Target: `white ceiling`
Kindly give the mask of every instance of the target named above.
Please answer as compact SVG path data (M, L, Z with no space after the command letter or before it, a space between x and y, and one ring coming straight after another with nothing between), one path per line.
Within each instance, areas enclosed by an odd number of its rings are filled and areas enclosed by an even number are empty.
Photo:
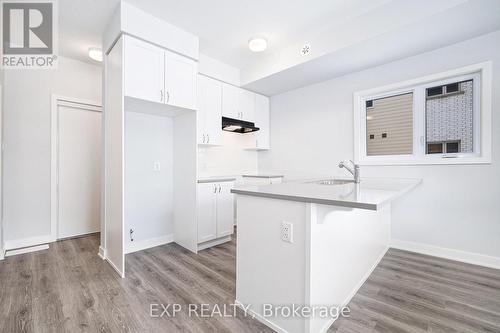
M313 52L306 57L300 56L296 50L299 46L293 44L277 53L241 70L241 84L248 89L267 95L274 95L308 85L380 65L440 48L495 31L500 30L500 0L441 0L430 7L421 5L432 1L396 0L341 25L329 27L327 30L315 32L312 43Z
M500 28L500 0L494 0L270 0L125 0L133 5L200 37L200 51L205 54L242 70L242 83L248 88L269 95L278 93L339 75L413 55L486 33ZM88 48L101 45L101 39L106 26L120 0L59 0L59 46L61 55L92 63L87 54ZM261 53L252 53L247 46L248 39L254 36L265 36L269 42L269 49ZM299 50L304 43L311 43L311 53L305 57L301 56ZM375 52L365 52L370 44ZM407 39L410 35L415 36L411 42Z
M390 0L235 0L136 0L126 0L131 4L162 19L196 35L200 37L200 52L238 68L245 68L262 58L267 54L272 53L301 38L306 32L319 29L334 22L340 23L370 10ZM253 53L247 47L248 39L254 36L265 36L270 44L268 50L262 53Z
M91 47L101 47L102 43L102 36L106 26L120 0L58 0L59 22L58 28L59 36L59 53L64 56L95 64L99 64L88 57L88 49Z

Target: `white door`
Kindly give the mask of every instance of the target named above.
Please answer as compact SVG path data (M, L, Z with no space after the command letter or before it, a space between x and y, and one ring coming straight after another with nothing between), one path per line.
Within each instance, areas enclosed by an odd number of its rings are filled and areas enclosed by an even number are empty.
M227 236L232 234L234 229L234 199L233 194L229 191L234 187L234 183L230 182L223 182L218 184L217 195L217 237L222 237Z
M124 44L124 95L155 102L165 102L164 90L165 58L164 50L148 43L138 40L132 37L126 36Z
M58 182L57 203L58 238L63 238L81 235L100 231L101 175L101 113L95 109L91 110L77 104L68 103L62 105L58 103L57 110L58 123L57 140L57 178Z
M250 122L255 122L255 94L252 92L243 89L239 89L239 101L240 119Z
M199 76L198 87L198 113L199 125L198 129L199 133L198 138L198 143L215 145L220 144L220 139L222 124L221 118L222 98L222 89L221 82L203 76Z
M198 186L197 211L198 217L198 243L201 243L215 239L217 236L216 213L216 193L217 187L215 183L200 183Z
M208 78L202 75L198 75L198 94L197 125L197 144L205 144L207 140L207 136L208 130L206 119L208 94L209 87Z
M255 148L260 149L270 149L270 112L269 99L264 96L255 94L255 125L261 129L255 133Z
M166 51L165 52L165 84L166 96L165 102L170 105L191 109L196 109L196 95L197 67L196 62L185 57Z
M234 119L239 119L241 114L239 107L239 91L240 89L234 86L224 83L222 86L222 116Z

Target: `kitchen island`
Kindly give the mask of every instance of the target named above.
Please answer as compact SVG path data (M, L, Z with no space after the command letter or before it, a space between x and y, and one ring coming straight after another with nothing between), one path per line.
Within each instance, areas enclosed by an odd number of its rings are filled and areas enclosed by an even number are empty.
M291 308L295 305L311 311L326 307L340 309L347 304L375 268L389 247L391 235L391 202L418 185L421 180L409 179L373 179L363 179L359 185L344 179L299 181L261 186L248 186L235 188L231 191L236 194L238 227L237 232L236 303L249 308L251 313L259 320L276 331L293 333L306 332L325 332L336 318L331 310L328 314L319 311L312 314L307 313L298 316L278 309Z

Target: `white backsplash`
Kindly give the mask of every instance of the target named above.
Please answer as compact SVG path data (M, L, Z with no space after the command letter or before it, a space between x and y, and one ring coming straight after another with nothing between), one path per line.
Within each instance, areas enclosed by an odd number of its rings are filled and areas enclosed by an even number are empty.
M212 147L198 146L198 177L205 177L231 175L239 175L249 173L257 173L258 169L258 160L256 151L246 150L252 137L252 134L242 134L222 131L221 138L221 145Z

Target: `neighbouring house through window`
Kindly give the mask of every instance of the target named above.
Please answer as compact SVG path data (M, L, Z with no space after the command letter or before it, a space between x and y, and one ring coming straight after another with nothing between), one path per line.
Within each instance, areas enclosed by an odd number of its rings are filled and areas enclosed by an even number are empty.
M441 153L473 153L474 128L473 101L473 80L453 83L442 87L444 92L442 95L434 96L429 97L429 90L434 88L427 88L426 111L426 141L431 143L438 142L442 142L445 147ZM460 146L455 146L459 149L446 149L445 142L460 142ZM448 86L453 86L453 93L448 93ZM428 154L435 153L428 150Z
M371 139L367 143L367 156L388 155L397 155L412 154L413 150L413 93L407 93L388 97L371 100L372 107L366 109L366 121L367 133Z
M433 75L434 80L427 78L412 80L410 84L392 85L391 90L377 89L355 94L359 102L357 112L360 116L356 118L356 126L359 126L362 137L358 138L355 145L358 152L358 162L367 161L374 161L380 164L389 161L408 163L441 163L436 158L443 157L466 161L487 161L491 159L491 132L481 133L481 121L491 118L491 102L487 103L487 108L481 108L482 81L481 76L485 70L491 71L491 63L474 65L475 71L471 71L469 67L462 73L458 70L454 71L454 75ZM486 138L487 150L482 155L481 140ZM486 87L491 93L491 85ZM489 159L481 159L484 155Z

